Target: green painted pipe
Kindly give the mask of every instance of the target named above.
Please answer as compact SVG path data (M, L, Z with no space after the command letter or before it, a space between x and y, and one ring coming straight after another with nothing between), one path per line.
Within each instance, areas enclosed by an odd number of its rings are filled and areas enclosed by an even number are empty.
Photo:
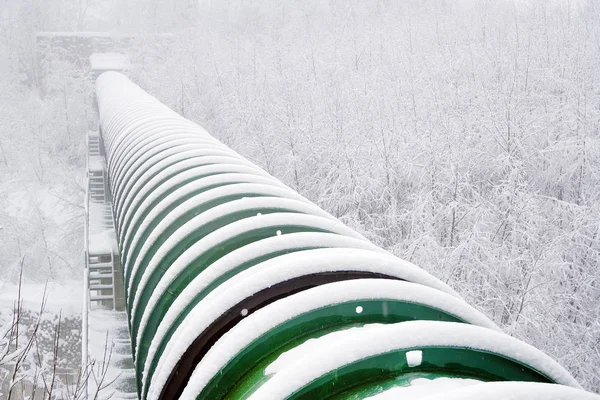
M105 148L127 298L127 307L139 395L143 399L280 399L356 398L401 396L423 388L434 398L484 387L509 381L516 393L545 393L549 399L558 392L599 398L582 390L569 372L538 350L504 334L491 321L463 301L451 288L421 269L382 250L215 139L197 125L177 115L119 73L108 72L98 77L97 90L101 130Z

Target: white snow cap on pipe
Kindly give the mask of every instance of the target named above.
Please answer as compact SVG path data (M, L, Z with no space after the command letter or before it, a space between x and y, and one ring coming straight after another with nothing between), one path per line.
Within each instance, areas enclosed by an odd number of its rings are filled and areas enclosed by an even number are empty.
M178 123L173 123L171 119L162 120L156 114L152 112L152 116L145 120L141 118L143 122L132 121L128 124L117 128L103 127L107 130L118 135L119 141L108 148L110 157L109 165L114 166L115 163L122 162L128 153L134 153L144 146L160 143L160 139L189 138L197 139L208 145L216 146L226 148L224 144L206 133L202 133L192 125L187 125L183 126Z
M444 392L418 398L421 400L478 400L482 399L491 400L600 400L600 395L592 393L573 387L555 384L531 382L488 382L484 383L456 388Z
M152 173L135 180L140 184L137 188L133 186L126 194L123 200L123 211L118 221L119 225L128 220L127 216L137 211L138 207L139 199L152 196L155 192L159 192L152 197L156 197L162 195L168 190L190 178L186 172L193 169L203 166L211 165L215 166L230 165L236 165L248 167L250 171L255 169L253 166L243 162L239 159L219 156L207 156L199 159L195 158L180 161ZM254 174L271 178L265 173L260 173L257 169ZM157 188L156 185L163 180L162 186ZM150 180L146 180L147 176L151 176Z
M187 249L170 265L153 291L151 298L144 308L144 315L150 310L157 300L162 296L163 291L168 285L189 263L195 259L196 255L216 246L228 239L257 228L263 227L262 217L240 219L210 233ZM269 197L272 193L276 195L282 194L276 187L265 186L256 188L263 192L264 197L252 197L228 202L200 214L206 217L204 221L196 224L197 229L220 217L239 210L268 207L279 207L308 214L319 216L323 218L329 218L328 214L321 211L317 206L296 200L279 197ZM236 191L233 184L222 188L233 194L244 194L244 191ZM136 317L139 296L135 297L132 312L132 318ZM153 259L144 274L145 276L154 271L151 267ZM138 286L138 291L145 286L143 277ZM232 203L236 203L241 207L230 207ZM221 212L217 212L217 208L221 208ZM198 221L203 220L199 217ZM216 211L211 213L212 209Z
M164 195L173 190L173 188L189 178L183 179L178 178L188 170L201 165L231 164L248 165L237 158L215 155L194 155L196 152L187 151L184 156L161 161L172 165L162 165L147 171L141 179L131 188L129 193L125 199L124 207L125 211L121 223L129 221L138 213L140 204L147 198L151 198L155 199ZM175 176L168 179L169 174L176 174ZM156 187L161 181L165 181L160 186Z
M305 251L283 255L259 264L248 270L243 271L221 285L207 296L205 301L197 305L174 334L159 361L151 383L149 395L158 396L174 367L196 337L223 313L243 300L264 289L297 277L325 272L347 271L364 271L391 276L432 287L460 298L452 289L423 270L412 264L392 256L367 250L328 248Z
M373 396L368 397L364 400L395 400L402 399L419 400L427 396L438 393L445 393L453 389L482 383L482 381L472 379L445 377L433 378L435 379L420 378L412 379L407 386L397 386L382 392Z
M283 211L276 213L268 214L259 219L244 219L257 229L262 227L274 217L282 225L290 225L294 220L292 213L320 218L327 221L326 225L329 230L361 239L363 239L337 220L330 220L328 215L314 205L291 199L267 197L249 197L225 203L212 208L191 219L173 233L160 247L151 259L146 268L137 287L138 292L144 288L151 274L158 266L166 254L178 246L183 239L193 232L200 229L205 225L217 219L239 211L261 210L265 207L282 208L290 212ZM139 296L135 296L132 310L134 314L137 307ZM131 279L128 288L128 297L132 295L133 279ZM132 270L132 274L136 274L140 266L136 261L137 269Z
M213 346L196 367L181 398L195 398L214 376L243 349L271 329L299 315L331 305L360 300L396 300L425 305L443 311L467 322L499 331L498 327L489 319L462 300L441 291L410 282L381 279L359 279L326 284L300 292L270 304L252 314L240 322L228 332ZM291 361L289 356L295 357L307 349L302 349L295 354L288 354L288 358L279 359L268 368L276 369Z
M137 157L131 156L132 158L123 165L118 166L113 169L109 168L109 172L114 178L114 182L112 185L116 199L118 202L126 185L135 180L136 175L140 175L148 168L162 159L166 158L168 155L183 151L188 148L188 145L195 145L199 148L211 148L218 151L220 147L211 145L207 145L188 139L177 139L170 142L165 142L155 147L144 150L144 155Z
M210 176L195 180L172 192L159 202L156 206L152 208L141 224L133 238L127 255L131 257L131 249L135 248L141 238L141 233L145 231L152 221L158 217L163 212L176 200L194 191L214 185L218 183L222 184L253 183L269 185L282 188L283 190L287 190L285 186L276 180L251 174L241 173L222 173L222 174ZM176 214L175 219L180 217L198 204L193 197L180 204L181 205L171 212ZM156 232L163 232L165 228L162 219L157 225L139 253L144 255L151 243L155 240L157 236ZM159 191L155 191L141 204L140 209L146 209L157 197L153 194ZM124 270L128 272L130 261L130 257L126 262ZM141 216L136 214L133 221L130 223L135 224ZM129 237L131 233L127 232L125 239L125 243L129 243ZM195 171L189 171L184 172L190 176L194 176ZM291 198L300 199L293 196Z
M129 229L125 232L123 243L128 243L142 232L152 220L162 213L175 202L192 193L211 186L221 185L209 190L213 190L232 185L238 185L242 184L249 185L255 184L274 187L287 194L280 196L307 202L304 198L276 180L269 177L247 173L222 173L210 176L202 176L197 168L192 168L177 175L181 180L168 180L149 193L140 204L135 203L133 212L128 210L123 222L128 222L131 228L141 222L140 226L135 232ZM179 215L183 215L185 209L189 210L196 204L195 197L183 201L180 205ZM190 181L185 184L180 184L185 181ZM152 208L149 207L158 200ZM177 184L182 186L176 188Z
M238 164L253 166L253 164L247 161L233 155L222 149L218 149L212 146L208 147L200 146L196 144L184 145L163 153L159 161L148 166L139 179L132 182L127 182L122 190L132 190L136 192L144 181L158 173L174 165L196 161L197 165L207 164L212 160L219 160L221 159Z
M534 347L500 332L476 326L450 322L411 321L387 325L368 325L350 330L331 333L315 340L326 340L327 346L319 346L319 355L305 352L296 356L250 396L248 400L271 399L283 399L325 374L349 364L371 356L387 353L399 349L421 348L425 353L428 347L461 347L499 354L531 367L559 383L577 388L581 387L570 374L554 360ZM329 335L335 335L335 340L327 340Z
M182 144L189 143L219 149L234 155L234 151L229 149L214 138L200 135L192 131L188 132L174 131L169 132L157 131L156 133L142 137L138 137L137 140L127 143L111 152L110 155L109 166L112 168L125 166L137 161L140 157L154 149L164 145L177 142Z
M137 85L132 82L123 74L116 72L109 71L102 74L96 79L96 90L99 106L120 108L123 104L123 100L128 100L130 104L134 104L133 99L138 106L140 102L147 102L150 97ZM151 98L156 101L150 103L158 108L168 116L177 117L183 120L183 118L173 111L156 100Z
M171 124L166 123L160 124L156 121L150 128L142 127L138 129L145 129L140 133L131 132L129 136L124 136L122 140L116 145L108 149L110 157L109 165L114 166L115 163L121 162L127 153L133 152L148 143L156 140L162 137L169 137L176 134L182 134L193 135L193 137L200 139L211 146L226 147L214 138L198 134L195 130L188 128L175 127Z
M202 204L211 200L216 192L211 192L220 188L214 188L191 198L178 206L171 212L155 227L150 236L146 241L140 253L140 257L146 252L155 241L164 231L169 226L178 218L194 208ZM200 186L204 183L218 182L219 178L227 173L232 173L253 175L253 170L245 166L229 164L223 165L210 165L197 167L189 170L179 176L179 178L203 174L207 176L197 179L196 181ZM279 185L267 175L262 178L270 182L272 181L274 186L285 188L283 184ZM133 267L133 274L139 268L140 258L138 257ZM140 230L137 232L132 232L135 241L139 240L139 235L144 231ZM129 260L125 260L125 271L128 272L130 265Z
M219 246L228 240L258 227L269 227L260 220L269 221L269 219L264 219L258 215L256 217L242 219L229 224L209 234L199 241L190 246L183 254L174 261L165 273L153 291L150 299L144 308L143 314L137 339L139 344L140 337L148 319L152 312L154 306L163 295L168 286L182 271L200 255L209 250ZM278 197L282 200L276 203L273 198L268 196L279 196L287 194L284 190L276 187L266 185L246 184L239 184L235 185L230 185L222 188L225 196L232 194L239 194L260 193L264 196L259 198L268 206L269 202L283 206L298 201ZM325 218L334 218L325 213L317 213L316 210L320 210L317 206L307 203L308 207L304 209L308 211L312 208L315 212L312 214ZM132 313L135 317L135 308Z
M168 310L161 322L152 340L144 370L146 374L159 344L184 308L188 306L195 296L215 280L244 263L262 256L284 250L315 247L326 248L352 248L370 250L387 254L387 252L366 241L332 233L320 232L296 232L280 236L276 236L251 243L228 254L216 261L198 275L193 280L175 300Z
M202 133L197 129L197 125L190 121L184 121L180 117L176 119L171 117L161 115L161 110L151 110L155 107L149 107L145 110L135 110L129 109L126 119L105 124L101 121L102 126L106 128L106 142L107 148L112 154L117 155L121 153L124 149L129 147L148 137L150 137L161 131L197 133L199 137L209 138L208 133ZM215 141L217 140L211 137Z

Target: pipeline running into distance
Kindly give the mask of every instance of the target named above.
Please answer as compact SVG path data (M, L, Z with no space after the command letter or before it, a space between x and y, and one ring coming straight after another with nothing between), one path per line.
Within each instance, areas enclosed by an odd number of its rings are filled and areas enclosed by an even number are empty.
M426 394L432 399L469 398L529 398L532 393L544 399L600 398L584 391L567 371L548 356L529 345L502 333L494 323L465 302L455 291L425 271L386 252L208 134L202 127L181 117L119 73L107 71L96 80L101 133L105 147L118 241L123 266L128 318L140 399L249 399L400 398Z

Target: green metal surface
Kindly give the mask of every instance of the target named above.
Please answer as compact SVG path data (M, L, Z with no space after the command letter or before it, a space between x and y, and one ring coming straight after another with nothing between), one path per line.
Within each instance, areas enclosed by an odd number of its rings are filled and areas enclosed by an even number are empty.
M170 223L156 239L145 254L139 265L147 266L158 250L166 240L188 221L197 216L202 212L223 203L217 199L213 202L201 204L193 208ZM161 213L159 219L155 219L156 223L151 224L152 230L148 227L142 234L141 238L132 252L126 273L125 280L126 285L130 285L130 280L133 278L132 287L137 289L143 270L142 266L132 277L133 267L142 248L155 228L168 213L192 196L185 196L185 200L178 200L173 203L173 207L169 207L169 210ZM195 191L195 195L198 195L209 190L228 185L228 181L227 183L208 186ZM188 181L184 181L180 184L176 186L175 190L196 179L200 179L205 177L218 175L222 173L214 173L212 174L206 174L192 178ZM157 204L169 194L165 194L162 198L158 198L153 204ZM135 291L132 295L135 296ZM134 297L132 297L131 303Z
M288 225L281 225L260 228L245 232L232 238L196 257L169 286L153 309L138 346L138 352L135 360L138 371L142 371L145 364L149 348L159 325L171 305L192 280L214 262L235 250L251 243L274 236L274 232L278 230L285 234L301 232L328 232L311 227ZM193 308L212 291L228 279L249 268L259 263L280 255L296 251L306 250L311 248L298 248L287 251L275 252L251 260L231 270L226 274L219 277L197 294L182 311L160 343L153 359L146 381L151 381L156 365L156 361L160 358L165 347L174 332ZM132 342L136 346L135 338L133 334L138 332L141 312L139 318L135 318L132 324ZM143 301L149 301L149 295ZM269 212L259 211L264 214ZM141 377L139 373L139 378L141 383Z
M177 329L184 321L197 304L198 304L211 292L223 283L241 272L250 268L260 263L282 255L300 251L314 249L314 247L303 247L271 252L249 260L235 267L218 277L205 287L198 292L179 313L177 317L169 327L159 344L154 357L150 369L150 377L153 375L156 364L154 361L160 358L166 346L174 333ZM148 323L141 340L139 354L139 359L138 366L143 368L148 352L149 346L161 320L153 317ZM282 226L278 229L283 229L286 235L294 232L300 232L291 226ZM299 230L304 227L298 227Z
M222 158L227 158L222 156L208 155L187 158L182 161L188 161L198 158L198 163L190 167L188 166L175 171L165 179L162 179L150 187L150 182L157 177L158 173L152 175L140 186L145 192L140 196L139 191L129 198L124 205L125 213L122 218L123 232L136 232L144 218L157 204L155 201L145 207L144 212L132 228L130 225L147 198L155 191L161 190L163 193L168 195L173 193L180 182L178 181L173 181L173 177L185 172L186 173L193 169L211 165L215 165L214 162L206 162L202 159L208 157L213 158L217 157ZM131 242L134 235L129 234L127 238L121 238L126 242L121 244L123 248L127 247ZM177 162L169 165L169 167L174 166L180 162ZM188 183L197 180L194 179L190 180L186 180ZM167 187L162 186L170 183L171 186ZM162 200L166 196L160 196Z
M165 218L176 208L191 198L212 189L238 183L244 183L239 181L237 182L231 181L202 187L195 191L176 200L163 211L156 216L143 231L135 233L140 237L135 245L131 244L125 245L123 249L128 258L128 268L125 275L126 285L129 285L133 268L140 252L152 233L161 222ZM172 223L167 226L162 234L157 237L156 241L144 256L144 265L146 265L166 238L176 230L192 218L199 214L192 212L184 214L176 219L177 223ZM154 201L152 203L144 213L144 219L169 193L165 193ZM173 190L176 190L191 182L184 181L180 184L176 185ZM208 175L204 174L199 176L202 177L219 175L225 173L219 173ZM200 179L197 176L189 180ZM140 225L137 229L141 229L141 221Z
M115 206L120 207L122 198L124 194L123 190L127 182L131 181L133 175L144 171L143 166L152 160L151 166L156 163L167 157L171 154L176 154L178 149L184 147L188 148L195 143L184 141L181 143L170 143L164 138L159 138L156 146L149 149L145 149L145 145L135 151L130 160L124 161L124 165L119 169L119 173L114 176L113 185L115 196ZM196 140L198 145L203 144L202 148L217 150L220 148L215 145L208 145L200 140ZM135 158L135 152L141 152L140 157ZM166 155L165 150L170 150ZM166 147L161 149L161 146Z
M422 347L402 349L366 358L345 366L322 376L291 395L288 400L307 399L325 399L334 396L340 396L345 399L345 392L351 392L364 385L371 385L393 380L402 375L413 372L425 372L441 376L451 376L457 378L470 378L485 381L523 381L552 383L553 381L539 372L514 360L498 354L466 348L446 347ZM418 366L409 367L406 360L406 353L412 350L422 350L422 363Z
M457 376L450 374L446 374L442 372L431 373L425 372L409 372L404 374L398 375L390 379L370 383L366 382L362 385L346 390L339 394L329 397L328 400L361 400L384 392L394 388L406 388L411 386L414 380L420 379L421 380L426 379L432 381L440 378L457 379ZM398 399L402 399L399 395Z
M263 208L258 206L250 209L231 213L218 218L181 237L178 245L171 249L158 261L156 269L149 275L146 285L139 291L139 285L143 275L147 273L145 268L139 268L133 278L131 290L129 294L129 300L130 304L129 308L130 316L133 314L138 314L140 308L144 308L154 288L171 264L191 246L209 234L233 222L246 218L255 217L257 213L267 214L281 212L290 212L295 213L296 211L286 207L276 208ZM199 214L219 205L224 204L227 200L227 196L199 205L185 215L193 219L192 213ZM230 200L235 197L239 199L245 197L263 197L249 193L246 195L240 195L230 196ZM141 297L137 310L133 310L133 303L138 295ZM132 327L132 334L136 332L137 325L133 322ZM147 266L148 264L141 263L142 266ZM164 235L165 240L170 236ZM153 245L156 247L158 240Z
M186 172L194 168L207 165L215 165L214 162L205 162L203 159L207 157L213 157L219 154L209 154L201 156L196 156L190 155L189 157L179 158L168 163L159 171L151 175L145 177L142 175L139 180L140 184L137 193L130 194L134 188L132 184L126 191L123 197L122 215L118 216L119 221L123 221L122 225L125 231L129 224L129 220L124 220L125 214L132 204L131 204L138 195L140 189L144 189L144 195L138 200L138 204L140 204L155 190L165 183L172 179L179 174ZM180 169L176 169L159 181L150 186L151 181L166 169L191 160L197 160L193 165L189 165ZM130 219L133 215L131 213Z
M215 188L242 182L228 182L223 184L216 184L204 187L186 194L175 200L164 208L154 219L150 221L143 231L141 226L149 215L170 193L168 192L158 197L147 206L142 212L134 225L130 229L136 233L129 236L122 245L122 252L124 259L128 260L130 266L133 266L141 249L148 239L151 233L164 218L177 207L186 201L204 192ZM188 184L197 180L199 178L195 177L174 186L171 190L174 191ZM126 272L126 285L128 285L131 274L131 267ZM131 248L135 235L138 235L139 239L135 248ZM138 206L136 213L140 211ZM133 254L129 255L130 251Z
M129 236L122 245L122 253L124 257L128 257L134 236L140 234L139 230L144 220L152 211L156 207L168 196L173 192L191 183L196 182L204 178L233 173L240 174L245 174L244 169L240 166L239 171L234 171L238 165L232 164L229 166L234 167L232 172L229 167L227 171L212 171L208 173L205 171L201 171L203 167L208 166L213 164L207 164L199 167L198 173L173 185L170 189L159 196L146 206L134 226L130 227L131 219L123 222L124 229L136 233ZM157 226L160 221L168 215L168 213L184 202L208 190L237 183L246 183L241 179L234 182L228 181L199 188L191 193L174 200L171 205L167 206L168 212L161 212L151 224L153 230ZM144 240L138 241L138 245L145 242L146 233L150 234L152 231L147 228L141 233ZM137 256L137 253L129 259L129 264L133 265ZM136 213L141 207L142 202L139 202L136 208ZM127 284L130 277L130 270L127 270ZM198 167L194 167L186 170L189 171ZM149 196L144 196L144 200Z
M119 195L114 197L114 203L116 210L116 217L119 222L124 214L124 203L128 193L128 183L139 179L145 170L141 168L152 159L152 163L157 163L166 159L171 155L175 154L177 153L165 154L157 150L156 154L148 155L148 159L143 162L142 165L128 175L123 175L123 179L119 184L119 181L115 182ZM173 149L180 147L189 147L189 144L183 144L176 146ZM214 146L209 149L211 149L218 152L218 147ZM150 170L151 165L146 168ZM138 176L134 176L137 172ZM178 175L174 174L171 177Z
M198 397L204 399L246 398L268 379L264 372L265 368L274 361L283 353L310 339L320 337L329 333L373 323L387 324L415 320L425 320L459 322L464 322L457 317L441 310L426 305L392 299L379 299L375 300L355 300L320 308L297 316L267 331L240 352L211 380ZM364 309L360 314L355 311L358 305Z
M140 200L142 201L149 197L151 192L175 177L176 176L181 173L184 173L188 171L197 167L204 166L215 165L211 163L202 165L200 161L199 165L188 166L177 171L174 171L170 174L164 177L157 182L151 187L144 187L145 193ZM129 230L130 220L125 220L124 215L117 215L117 220L122 222L120 223L121 229L121 235L124 236L123 233ZM162 171L158 171L153 175L146 180L150 181L158 176ZM195 181L196 180L192 178L185 181L187 183ZM164 168L166 168L177 163L173 163ZM123 208L121 213L125 213L125 209ZM148 186L146 182L144 186ZM124 198L128 198L126 194ZM155 201L153 205L157 204Z
M172 133L165 133L157 132L153 135L149 135L127 143L119 143L123 150L113 150L117 156L112 158L111 157L109 167L116 172L114 175L115 183L119 183L129 172L133 164L143 162L154 155L152 151L159 146L182 139L189 139L191 145L194 141L200 144L209 145L206 147L214 147L215 142L189 132L185 133L173 131ZM180 142L176 145L183 145ZM170 148L177 147L175 145Z
M129 309L130 315L134 316L131 327L132 335L137 335L137 330L143 309L145 309L154 289L174 261L186 251L191 246L209 234L231 223L242 219L255 217L258 212L264 215L275 213L297 213L297 211L286 207L276 208L264 208L257 206L250 209L234 212L223 216L212 221L182 237L178 245L173 248L169 251L158 261L157 266L148 276L148 271L142 271L137 276L141 276L143 272L148 278L143 288L139 288L139 281L134 283L130 296L132 304L134 299L139 297L136 309L133 309L133 303ZM254 234L256 238L247 243L263 238L259 235L259 232L268 231L268 236L264 237L274 236L277 229L273 227L257 230ZM216 205L209 203L203 204L208 209ZM214 202L220 202L222 198ZM221 252L221 256L227 254Z

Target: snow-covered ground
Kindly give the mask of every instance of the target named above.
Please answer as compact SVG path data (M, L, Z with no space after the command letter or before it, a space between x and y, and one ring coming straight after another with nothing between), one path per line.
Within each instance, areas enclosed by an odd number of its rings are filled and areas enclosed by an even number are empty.
M48 281L48 284L40 283L23 283L21 289L21 296L23 304L23 308L36 311L39 310L42 300L46 299L45 310L49 315L56 315L60 313L64 316L72 316L81 314L82 306L82 284L81 280L69 280L64 282ZM0 312L2 314L11 312L18 297L19 288L17 284L0 281Z
M92 377L89 381L88 394L93 399L97 393L99 400L114 400L137 399L137 393L126 314L122 312L110 310L95 309L89 312L88 321L89 331L88 349L90 360L94 361Z

